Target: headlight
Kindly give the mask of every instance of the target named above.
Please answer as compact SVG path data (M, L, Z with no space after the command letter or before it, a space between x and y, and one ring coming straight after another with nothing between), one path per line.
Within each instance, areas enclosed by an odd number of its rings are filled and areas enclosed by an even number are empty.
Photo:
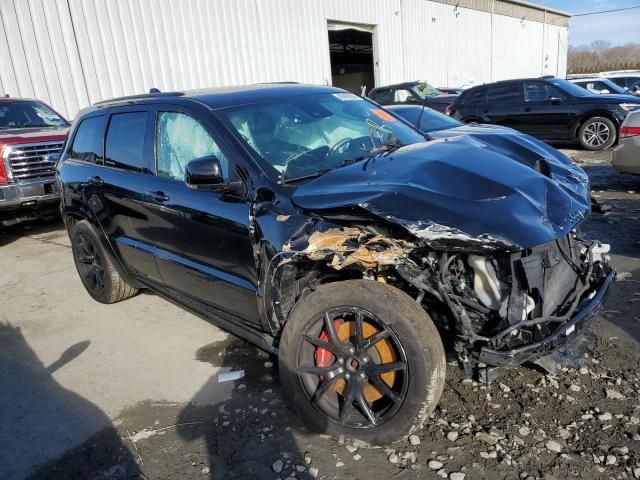
M624 103L620 104L620 106L623 110L628 111L633 111L639 108L640 108L640 104L630 103Z

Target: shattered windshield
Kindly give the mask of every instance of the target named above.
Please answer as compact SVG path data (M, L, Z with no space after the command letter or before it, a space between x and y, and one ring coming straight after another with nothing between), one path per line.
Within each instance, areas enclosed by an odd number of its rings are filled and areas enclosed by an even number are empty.
M225 119L243 142L267 163L277 171L283 182L318 176L330 170L411 144L426 141L421 134L378 106L351 93L341 92L290 97L273 101L228 108L224 110Z
M24 128L29 127L64 127L68 126L67 122L48 106L40 102L32 101L24 101L14 101L0 102L0 129Z
M421 99L425 99L435 97L443 94L444 93L432 86L425 82L417 84L412 88L418 95Z

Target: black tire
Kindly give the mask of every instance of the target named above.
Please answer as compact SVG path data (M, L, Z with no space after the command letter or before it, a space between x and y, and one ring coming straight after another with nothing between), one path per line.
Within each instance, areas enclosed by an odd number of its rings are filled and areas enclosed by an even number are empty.
M578 142L583 149L594 151L599 151L610 147L615 143L617 136L617 130L614 122L607 118L600 116L588 118L581 126L578 131Z
M444 348L438 331L428 314L409 296L395 287L369 280L349 280L323 285L296 304L284 328L279 345L279 370L282 383L292 405L303 420L313 430L334 435L360 439L374 445L382 445L402 439L422 426L437 404L444 388L446 368ZM319 352L326 353L322 341L323 333L330 342L329 325L334 325L334 333L340 333L347 322L348 342L339 341L340 350L332 343L331 365L317 373ZM377 327L368 337L364 334L359 336L365 344L385 329L386 338L371 346L353 351L358 342L355 332L357 314L361 314L361 331ZM373 358L382 347L396 357L390 362L378 362ZM373 417L365 415L360 398L364 398ZM336 311L341 318L332 317L328 324L324 314ZM395 366L392 380L385 379L391 365ZM352 387L356 393L353 401L347 402ZM350 415L342 418L341 412L345 404ZM342 345L353 348L349 354L342 350ZM388 388L384 392L380 385L383 379ZM353 322L347 320L353 309ZM322 391L315 404L311 402ZM405 369L396 368L402 365L406 360Z
M135 295L139 291L125 282L114 267L110 258L104 250L98 237L91 225L85 219L75 224L72 228L70 236L74 261L77 270L81 280L88 293L98 302L108 304L119 302Z

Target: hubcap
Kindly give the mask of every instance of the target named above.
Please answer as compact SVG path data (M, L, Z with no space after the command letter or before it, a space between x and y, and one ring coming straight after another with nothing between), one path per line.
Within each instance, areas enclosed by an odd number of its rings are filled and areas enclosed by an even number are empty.
M104 289L104 268L100 257L92 240L84 235L79 235L76 240L75 247L77 255L79 273L84 280L87 286L96 292Z
M609 140L611 135L611 131L608 125L602 122L593 122L585 127L583 134L583 139L585 143L593 147L599 147L606 144Z
M302 385L309 399L318 410L332 420L349 427L366 428L378 425L392 417L402 404L408 387L409 374L406 356L399 339L391 329L370 313L355 307L329 309L323 317L310 324L304 333L298 349L298 374Z

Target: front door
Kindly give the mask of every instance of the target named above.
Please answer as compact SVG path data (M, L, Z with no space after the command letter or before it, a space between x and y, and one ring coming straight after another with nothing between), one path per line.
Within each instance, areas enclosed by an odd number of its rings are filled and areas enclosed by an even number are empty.
M164 285L180 293L255 323L259 323L255 261L249 231L249 205L245 199L229 194L196 190L189 187L184 181L186 164L193 159L214 155L218 158L222 166L225 179L236 179L234 163L228 154L221 149L214 128L192 111L181 106L160 106L153 114L155 152L154 159L154 174L148 183L149 236L153 239L158 266Z

